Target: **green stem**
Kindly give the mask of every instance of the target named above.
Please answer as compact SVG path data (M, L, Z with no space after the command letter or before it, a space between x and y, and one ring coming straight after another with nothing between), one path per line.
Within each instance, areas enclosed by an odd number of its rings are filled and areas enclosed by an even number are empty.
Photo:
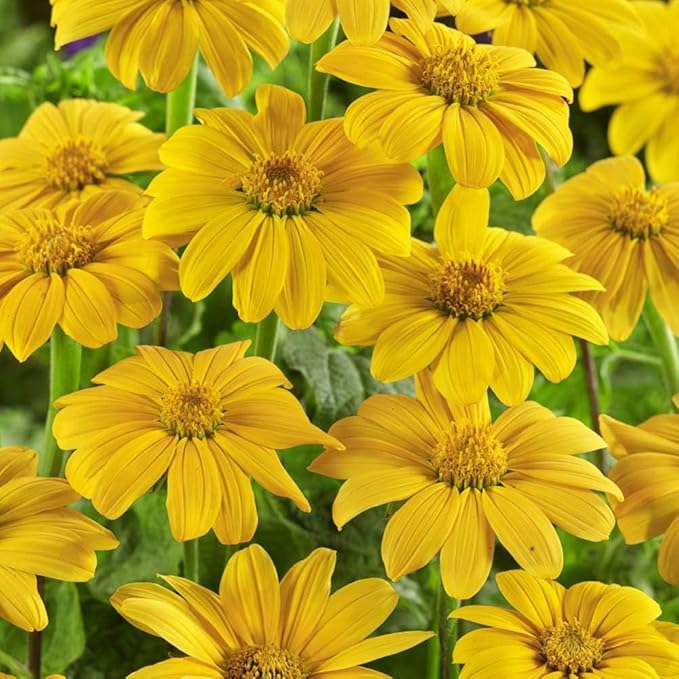
M452 655L459 636L460 626L460 620L454 617L449 623L447 628L448 632L448 650L447 661L451 671L450 676L455 679L459 676L459 669L458 665L452 663ZM451 603L450 609L445 616L446 621L448 620L448 616L453 610L457 610L461 604L461 600L457 599L449 599Z
M599 422L600 410L598 384L598 376L595 362L589 342L581 338L579 340L581 351L581 355L590 407L591 427L598 435L602 435ZM608 461L605 449L596 450L597 462L597 466L604 475L608 475Z
M431 629L437 635L428 641L428 655L426 679L441 679L441 658L442 652L440 630L440 614L442 607L442 602L443 594L439 582L440 578L438 564L437 562L432 562L429 567L429 587L436 592L436 602Z
M188 579L198 584L200 580L200 552L199 539L185 541L183 544L183 576Z
M335 20L325 33L309 46L309 54L308 103L308 122L322 120L324 116L329 83L329 74L317 72L314 66L322 57L333 49L337 41L339 30L339 19Z
M670 393L670 397L679 392L679 352L677 348L677 342L672 332L659 313L649 295L644 310L644 320L660 357L663 367L663 373L666 385Z
M266 318L259 322L257 329L254 350L255 355L264 358L273 362L275 357L279 321L275 312L271 312Z
M182 83L174 90L168 93L166 99L166 133L168 137L181 127L192 124L193 118L193 111L195 104L198 58L198 54L196 54L192 68Z
M453 187L454 182L449 169L443 145L442 144L431 150L427 155L427 176L433 214L435 218L442 204Z
M31 674L27 668L13 657L1 650L0 651L0 665L2 665L11 672L19 679L30 679Z

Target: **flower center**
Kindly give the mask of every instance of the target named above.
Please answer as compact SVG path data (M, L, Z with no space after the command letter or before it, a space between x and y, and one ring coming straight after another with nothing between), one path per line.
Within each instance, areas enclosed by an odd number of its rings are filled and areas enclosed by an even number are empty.
M572 622L564 622L553 628L547 629L540 638L542 653L548 665L551 670L563 672L565 676L578 676L595 668L602 659L604 650L604 640L593 637L581 624L576 617Z
M526 7L538 7L543 5L547 3L547 0L504 0L508 4L513 4Z
M223 422L223 412L218 395L207 386L195 383L188 384L184 383L178 385L164 394L161 399L161 406L159 419L167 431L181 438L202 438L210 437Z
M107 160L101 147L95 142L80 136L65 141L56 146L47 158L46 165L46 175L48 183L55 189L66 191L82 190L85 186L104 182L106 178Z
M37 217L26 234L18 249L18 255L26 269L34 273L56 273L63 276L69 269L81 267L91 262L95 254L95 247L93 242L91 229L87 226L72 224L64 224L51 216Z
M475 45L461 44L455 48L427 57L420 62L421 73L420 78L422 85L433 94L441 96L449 102L469 106L476 106L488 99L497 86L499 78L494 61L490 55L477 49Z
M222 674L223 679L307 679L308 675L299 659L287 651L273 646L254 646L239 650L228 656Z
M679 94L679 51L669 51L662 53L657 64L657 75L664 85L665 92L672 94Z
M323 173L308 161L304 155L293 151L287 151L281 155L273 153L264 158L255 155L255 161L242 178L242 189L248 200L264 212L281 216L302 214L311 209L314 199L320 194Z
M666 200L654 188L649 191L644 191L631 187L626 187L616 192L609 214L609 223L612 229L633 239L644 240L660 235L669 223L669 217Z
M432 300L437 308L461 320L469 318L476 320L488 317L502 304L505 288L504 274L501 268L491 262L482 263L469 259L461 262L449 261L432 278Z
M451 428L440 436L432 456L431 461L439 475L439 479L457 487L461 490L468 487L472 487L480 489L497 484L507 470L508 462L507 455L501 442L493 435L491 425L480 426L469 424L459 425L451 422Z

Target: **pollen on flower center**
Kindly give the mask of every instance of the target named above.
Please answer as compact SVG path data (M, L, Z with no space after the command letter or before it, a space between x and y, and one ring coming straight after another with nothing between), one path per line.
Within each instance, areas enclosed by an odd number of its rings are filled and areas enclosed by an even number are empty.
M69 269L81 267L91 262L95 254L95 249L91 229L87 226L71 224L64 224L52 217L37 217L33 223L31 228L26 234L18 249L19 258L28 271L35 273L56 273L63 276Z
M537 7L546 4L547 0L505 0L505 2L509 4L513 4L526 7Z
M222 679L307 679L309 675L305 670L299 658L283 649L270 645L268 646L254 646L239 650L229 655L223 668Z
M467 106L476 106L488 99L497 86L499 78L494 61L488 53L480 51L475 45L461 44L455 48L431 55L420 62L421 73L420 79L424 87L433 94L441 96L450 103L457 103Z
M617 192L612 203L609 214L609 223L612 229L627 236L632 239L645 240L660 235L669 223L669 215L666 201L655 188L648 191L644 191L634 187L625 187Z
M469 424L460 425L452 423L451 428L440 436L431 458L432 463L438 474L439 479L457 487L461 490L468 487L480 489L497 484L507 469L508 462L506 453L502 444L494 435L489 425L480 426Z
M432 276L432 300L437 308L461 320L469 318L479 320L492 314L502 304L505 288L504 274L500 267L490 262L482 263L469 259L464 261L450 261Z
M679 52L670 50L662 53L657 64L657 75L664 85L664 90L670 94L679 94Z
M256 156L253 164L242 178L242 189L249 201L265 212L281 216L302 214L311 209L314 199L320 194L323 173L307 160L304 155L293 151L287 151L281 155L272 153L263 158Z
M48 156L46 162L46 177L48 182L53 188L65 191L75 191L83 189L85 186L102 183L106 178L107 161L104 152L96 142L81 136L67 140L54 147Z
M222 423L224 414L219 398L215 392L207 386L196 383L178 385L164 394L161 399L161 406L159 420L169 432L181 438L205 438L211 436Z
M577 618L570 622L563 622L556 626L545 631L540 638L542 653L550 670L563 672L565 676L578 676L582 673L592 671L603 658L604 646L604 640L592 636L588 630L584 629Z

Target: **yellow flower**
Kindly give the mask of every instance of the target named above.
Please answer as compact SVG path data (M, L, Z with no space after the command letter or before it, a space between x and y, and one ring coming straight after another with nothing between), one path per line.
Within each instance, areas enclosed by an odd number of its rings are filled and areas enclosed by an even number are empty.
M37 453L27 448L5 447L0 449L0 617L28 632L45 628L48 622L46 610L37 588L36 575L71 582L85 582L93 577L96 567L96 550L112 550L119 544L111 532L66 506L80 498L64 479L36 478Z
M661 613L660 606L646 594L635 588L597 582L581 582L566 589L558 583L534 577L521 571L508 571L497 575L496 582L503 596L513 608L478 605L466 606L454 612L450 616L489 626L464 635L456 644L453 655L454 662L465 663L460 678L493 679L497 677L547 679L636 679L669 678L679 676L679 647L666 639L656 629L653 622Z
M525 399L533 384L533 364L552 382L559 382L569 375L576 363L576 351L571 334L601 345L607 343L605 327L591 306L569 293L602 288L591 278L560 263L570 252L546 240L487 226L489 203L488 192L461 188L458 184L446 200L437 219L435 232L438 248L414 239L410 258L381 258L386 290L383 304L370 308L356 303L345 312L336 331L337 340L347 345L374 345L371 371L381 382L402 379L432 365L436 387L455 403L473 403L482 399L489 385L501 401L512 406Z
M638 322L648 289L655 305L675 333L679 335L679 196L679 182L647 190L643 165L634 156L597 161L587 171L565 182L556 192L545 199L533 215L533 227L540 236L551 239L575 254L567 261L570 266L599 280L606 290L582 293L582 297L601 312L611 338L620 341L627 339Z
M598 66L603 65L621 54L622 34L627 31L639 31L640 20L628 0L600 0L584 3L577 0L466 0L456 16L456 26L466 33L475 34L493 30L493 44L520 47L536 55L546 67L563 75L574 88L581 84L585 73L585 61Z
M257 525L257 515L250 475L271 493L291 499L302 511L311 511L306 498L282 465L274 449L313 443L335 446L341 445L333 438L310 424L300 404L285 388L292 386L274 364L259 357L243 358L250 341L233 343L193 354L154 347L137 346L138 355L123 360L96 376L92 381L100 385L59 398L54 434L62 450L75 449L67 464L66 475L73 486L104 516L114 519L122 515L136 499L149 490L167 472L168 495L167 506L172 534L181 541L197 538L213 528L220 541L229 545L251 540Z
M615 524L612 512L595 490L622 497L617 488L590 463L574 456L603 447L603 440L574 418L556 417L549 410L531 401L508 409L492 424L487 398L472 406L462 407L449 403L436 390L428 370L416 376L416 400L403 396L374 396L363 403L357 415L336 422L329 432L347 446L345 451L327 450L311 464L310 470L335 478L346 479L333 504L333 518L339 529L364 510L391 502L406 501L388 521L382 544L382 556L388 576L395 580L427 565L440 551L441 574L447 593L458 598L469 598L479 591L490 573L496 536L519 564L534 575L556 578L563 567L563 552L553 524L580 538L595 541L606 540Z
M330 73L344 80L379 90L353 101L346 112L345 131L352 141L362 147L378 143L388 156L398 161L411 161L443 143L451 173L458 183L471 188L486 188L499 177L517 199L530 195L541 185L545 174L544 162L536 144L540 144L558 165L564 164L572 153L572 136L568 126L568 104L573 92L561 75L533 67L536 60L525 50L476 44L472 38L439 23L433 23L424 34L415 21L391 19L392 32L372 46L355 46L345 41L318 62L317 70Z
M658 557L658 567L661 575L668 583L679 585L679 414L662 414L650 418L637 427L625 424L605 415L601 415L601 430L611 453L618 461L614 466L609 475L621 488L625 497L624 502L614 504L614 508L619 527L627 544L638 544L664 534Z
M197 115L205 124L182 128L160 150L168 169L154 180L148 190L155 198L147 212L143 234L178 245L190 241L180 264L181 291L194 301L207 296L230 271L233 277L233 303L243 321L257 322L274 310L290 328L303 328L313 324L327 295L371 305L381 302L385 286L374 253L404 256L410 252L410 216L403 204L416 202L422 194L422 180L412 166L390 164L377 151L356 149L343 134L341 118L306 124L303 98L281 87L267 85L257 88L257 116L236 109L198 110Z
M137 122L144 114L116 104L79 99L61 101L57 106L47 102L38 107L28 119L17 138L0 140L0 210L27 207L55 207L76 199L82 200L103 190L124 190L139 194L143 193L136 185L116 176L145 171L163 169L157 153L165 135L153 133Z
M160 291L177 288L178 258L167 245L142 239L141 228L144 211L143 200L134 193L111 191L98 194L81 203L75 202L54 209L30 208L0 214L0 336L19 360L23 361L46 342L57 324L71 337L84 346L94 348L113 341L117 335L117 323L134 328L144 327L159 314L162 305Z
M622 52L620 57L604 67L591 69L580 91L580 105L585 112L609 105L618 105L611 118L608 129L608 143L614 155L635 155L646 145L645 160L650 175L657 182L679 181L679 139L676 134L676 119L679 90L679 49L676 38L679 27L679 2L673 0L668 3L635 1L633 6L641 17L643 30L637 34L621 33Z
M162 0L110 0L93 2L89 0L50 0L52 6L52 25L56 26L55 44L57 49L68 43L112 29L106 44L106 61L113 75L130 89L135 89L139 71L150 89L162 92L172 91L183 81L192 66L197 49L201 52L224 92L232 97L240 93L251 81L253 64L250 50L257 52L273 69L288 52L288 39L283 27L283 0L242 0L223 2L219 0L184 0L177 2Z
M376 578L357 580L330 594L336 555L331 549L317 548L305 559L293 565L280 582L273 561L259 545L253 545L231 556L223 573L218 594L186 579L174 576L161 576L177 593L155 584L131 584L120 587L111 599L112 604L125 619L143 631L161 637L187 656L173 658L130 674L129 679L152 679L162 677L200 677L219 679L244 679L248 677L267 679L324 679L388 677L359 665L411 648L432 636L431 632L407 631L366 638L386 620L397 605L399 595L386 581Z

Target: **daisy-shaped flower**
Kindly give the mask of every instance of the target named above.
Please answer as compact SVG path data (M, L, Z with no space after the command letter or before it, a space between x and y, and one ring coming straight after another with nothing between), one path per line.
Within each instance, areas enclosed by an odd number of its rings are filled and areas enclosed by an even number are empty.
M310 470L335 478L346 479L333 504L333 518L339 529L364 510L389 503L406 500L388 521L382 543L382 556L388 576L395 580L427 565L440 552L441 575L447 592L456 598L470 598L483 586L491 569L496 536L522 567L540 577L557 577L563 566L563 552L553 524L580 538L595 541L606 540L615 524L612 512L595 490L621 497L618 488L590 463L574 456L603 447L603 440L576 419L554 416L549 410L532 401L508 409L493 423L490 417L487 397L473 406L460 407L447 402L436 390L428 370L416 377L416 397L375 395L363 403L357 415L336 422L329 432L346 446L346 451L327 450L311 464Z
M679 334L679 182L647 190L643 165L634 156L601 160L591 165L587 171L568 180L542 202L532 217L533 227L539 235L559 243L575 254L567 261L570 266L599 280L606 290L582 293L582 297L600 311L611 337L619 341L627 339L638 322L648 290L655 306L675 333Z
M626 31L638 32L640 21L629 0L601 0L585 3L575 0L465 0L456 16L456 26L465 33L476 34L493 30L493 44L520 47L536 55L546 67L563 75L574 88L581 84L585 73L585 61L600 67L620 55L622 50L622 36Z
M174 252L164 244L143 239L141 233L145 201L135 194L124 192L107 192L96 195L81 203L75 202L54 209L30 208L0 214L0 336L19 360L23 361L46 342L57 324L74 340L87 347L96 348L114 340L117 335L117 324L138 328L145 326L159 314L162 304L160 291L176 289L178 260Z
M470 632L457 641L453 655L454 662L464 664L459 679L528 679L654 679L679 676L679 647L664 637L655 627L654 621L661 613L661 607L646 594L635 588L597 582L581 582L566 589L556 582L532 576L522 571L509 571L497 575L496 580L499 590L512 608L478 605L466 606L452 613L451 617L467 620L488 627Z
M303 98L281 87L266 85L257 88L257 116L236 109L198 110L197 115L205 124L182 128L161 148L161 156L168 169L153 181L148 192L155 197L145 217L144 235L177 244L189 242L180 262L180 280L183 293L194 301L207 296L230 271L233 277L233 303L243 321L258 322L274 310L290 328L309 327L317 317L330 284L332 297L373 306L382 300L385 286L374 253L404 256L410 252L410 216L404 205L418 201L422 192L422 180L411 166L389 163L379 152L357 149L344 135L341 118L306 124Z
M37 587L36 575L71 582L84 582L93 578L96 567L96 550L112 550L119 544L111 532L66 506L80 498L64 479L37 478L37 452L26 448L6 447L0 449L0 617L28 632L43 629L48 623L47 613Z
M432 365L436 385L451 401L470 404L481 400L489 385L502 402L511 405L525 400L533 383L533 364L552 382L559 382L568 376L577 362L573 335L601 345L608 342L604 324L591 306L570 292L602 289L599 283L585 274L577 273L560 262L571 253L546 240L488 226L489 193L455 186L437 216L435 231L438 248L414 239L410 258L381 258L386 291L383 303L371 309L359 304L350 306L342 317L335 335L341 343L351 345L374 345L371 369L374 376L381 381L399 380Z
M224 92L231 98L241 92L252 79L253 65L251 50L258 53L273 69L288 52L288 39L283 27L283 0L184 0L178 2L163 0L111 0L93 2L89 0L50 0L52 6L52 25L56 26L55 43L57 49L68 43L112 29L106 43L106 62L114 76L130 89L135 89L139 71L150 89L166 93L176 88L188 74L199 49Z
M66 466L67 480L105 516L114 519L122 515L132 503L167 473L167 509L174 538L181 541L197 538L213 528L221 542L232 545L252 539L258 521L250 475L273 494L289 498L303 511L311 511L306 498L283 467L275 449L315 443L339 447L336 440L311 424L298 401L285 388L292 386L273 363L258 357L243 358L250 341L230 344L193 354L140 345L137 355L121 361L92 379L98 386L59 398L54 426L54 435L63 450L75 449Z
M658 568L663 579L672 584L679 585L679 414L660 414L652 417L636 427L625 424L605 415L601 415L601 429L611 454L618 460L609 475L620 487L625 497L625 501L613 504L618 524L627 544L638 544L664 534L658 557ZM679 394L674 401L679 404Z
M611 151L616 155L635 155L645 146L645 160L650 175L657 182L679 181L679 139L676 134L676 119L679 108L679 49L676 38L679 27L679 1L673 0L667 3L638 1L632 3L642 20L642 31L635 33L621 33L622 51L620 57L603 67L592 68L580 90L580 105L583 110L590 111L606 105L616 105L608 127L608 141Z
M331 594L331 581L336 559L335 551L323 548L316 549L305 559L296 563L280 581L272 560L263 548L255 544L234 554L226 565L217 594L189 580L174 576L162 577L177 593L155 584L131 584L120 587L111 599L112 604L125 619L145 632L161 637L187 656L173 658L130 674L129 679L153 679L159 677L188 677L218 679L346 679L371 677L388 679L387 675L359 666L365 663L406 650L433 636L431 632L405 631L368 638L389 616L398 603L398 594L386 581L376 578L355 581Z
M115 189L141 194L141 188L117 176L138 172L163 169L157 153L165 135L153 133L138 122L145 115L116 104L79 99L61 101L57 106L47 102L42 104L33 112L16 138L0 140L0 210L30 206L54 207L76 199L82 200L100 191Z
M499 177L517 199L531 195L541 184L546 172L536 141L559 166L567 162L572 150L572 136L568 126L568 103L573 93L564 78L553 72L535 68L535 59L525 50L476 44L472 38L436 22L424 33L414 20L391 19L392 32L371 46L357 46L345 41L320 60L316 68L350 82L379 90L359 98L348 107L344 127L349 138L361 147L377 144L394 160L411 161L443 143L451 173L458 183L471 188L486 188Z

